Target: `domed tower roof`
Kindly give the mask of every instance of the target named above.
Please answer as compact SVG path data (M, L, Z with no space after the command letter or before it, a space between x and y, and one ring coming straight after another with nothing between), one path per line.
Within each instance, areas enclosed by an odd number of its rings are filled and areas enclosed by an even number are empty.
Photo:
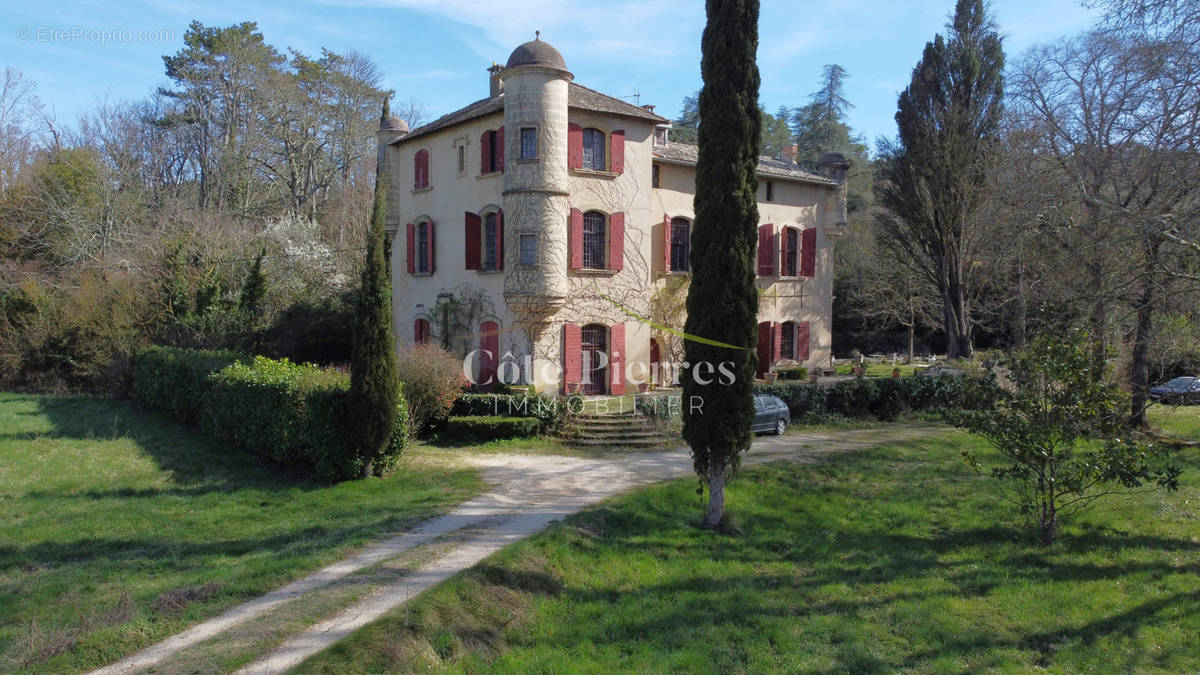
M512 53L507 61L506 68L512 68L518 66L540 66L553 68L565 71L567 70L564 59L559 51L549 43L541 41L539 30L534 41L529 41L518 46Z
M394 115L390 115L386 119L381 120L380 131L401 131L406 133L410 131L409 125L404 120L399 117Z

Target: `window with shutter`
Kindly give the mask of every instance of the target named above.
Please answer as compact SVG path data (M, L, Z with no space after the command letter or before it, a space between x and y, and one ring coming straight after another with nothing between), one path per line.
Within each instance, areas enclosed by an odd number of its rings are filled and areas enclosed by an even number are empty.
M431 330L430 321L425 318L417 318L414 322L414 342L418 344L428 344L430 341Z
M685 272L690 270L689 256L690 252L690 228L691 224L686 218L678 217L671 220L670 231L670 270L676 272Z
M781 338L781 358L792 359L796 359L796 323L791 321L787 321L782 323Z
M573 123L568 123L568 168L577 169L582 167L583 130L581 126Z
M796 341L797 345L795 359L801 361L807 361L810 357L810 347L811 335L809 322L802 322L798 324L796 334Z
M584 248L583 239L583 212L573 207L570 212L569 225L569 265L570 269L575 270L583 269L584 265L583 260L583 252Z
M781 263L781 276L793 277L798 276L799 268L799 257L800 235L798 229L791 227L785 227L781 253L782 258Z
M497 381L497 369L499 361L499 324L493 321L485 321L480 324L480 345L479 372L476 382L483 387L487 392L495 388Z
M414 157L414 189L424 189L429 187L429 174L430 154L428 149L422 149L417 152Z
M496 213L488 213L483 220L483 270L492 271L498 269L499 261L499 242L498 238L499 232L498 221L498 217Z
M416 253L415 225L411 223L406 225L406 266L408 275L415 274L416 270L416 264L415 251Z
M582 335L581 326L577 324L565 323L563 329L562 361L563 365L563 383L562 394L574 393L579 389L582 378Z

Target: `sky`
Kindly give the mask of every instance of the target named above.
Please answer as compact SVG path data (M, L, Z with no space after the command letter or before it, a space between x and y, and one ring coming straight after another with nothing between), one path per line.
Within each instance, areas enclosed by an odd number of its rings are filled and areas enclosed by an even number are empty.
M318 55L323 47L339 53L355 50L375 59L397 101L419 101L434 118L487 95L487 66L505 62L513 49L540 30L542 38L559 49L578 83L639 104L654 104L659 115L677 117L684 97L700 89L700 39L705 21L703 0L523 0L298 0L259 2L169 0L99 3L80 0L27 1L0 5L0 65L17 67L37 85L37 95L63 127L100 101L139 99L167 83L161 57L179 51L186 28L194 19L213 27L254 20L270 45ZM853 129L870 141L895 134L894 116L897 96L905 86L926 42L945 29L954 0L825 0L818 2L762 0L758 60L761 76L760 102L769 110L803 105L817 88L823 65L837 62L849 72L845 93L854 106L848 118ZM1098 14L1073 0L994 0L991 5L1011 62L1034 45L1077 33L1092 24Z

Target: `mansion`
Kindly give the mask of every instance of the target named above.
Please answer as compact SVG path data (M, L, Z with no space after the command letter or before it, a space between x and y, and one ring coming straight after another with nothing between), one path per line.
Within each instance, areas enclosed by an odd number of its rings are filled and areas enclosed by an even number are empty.
M690 276L689 257L697 147L669 141L669 121L653 112L653 106L637 106L576 84L559 51L539 39L517 46L505 65L489 68L489 96L413 130L397 117L384 120L378 133L380 167L387 183L395 330L400 344L436 340L469 357L467 367L476 381L531 384L544 393L623 394L641 384L670 385L679 373L666 365L681 363L684 301ZM816 174L799 169L793 145L781 159L761 158L759 165L757 283L760 291L758 342L760 372L785 363L821 367L830 360L833 242L846 228L846 161L836 152L822 158Z

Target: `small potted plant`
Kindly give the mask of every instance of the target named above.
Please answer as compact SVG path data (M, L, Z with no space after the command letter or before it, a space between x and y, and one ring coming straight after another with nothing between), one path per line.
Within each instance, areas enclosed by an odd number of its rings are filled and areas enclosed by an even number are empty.
M901 376L901 372L899 368L895 366L892 370L892 377L895 378L900 378Z
M854 349L851 353L851 372L856 377L863 377L865 374L865 367L863 363L863 355L858 349Z
M764 379L768 385L772 385L776 383L778 377L778 373L774 371L768 371L764 373Z
M639 394L644 394L648 392L650 384L646 382L641 382L637 384Z

